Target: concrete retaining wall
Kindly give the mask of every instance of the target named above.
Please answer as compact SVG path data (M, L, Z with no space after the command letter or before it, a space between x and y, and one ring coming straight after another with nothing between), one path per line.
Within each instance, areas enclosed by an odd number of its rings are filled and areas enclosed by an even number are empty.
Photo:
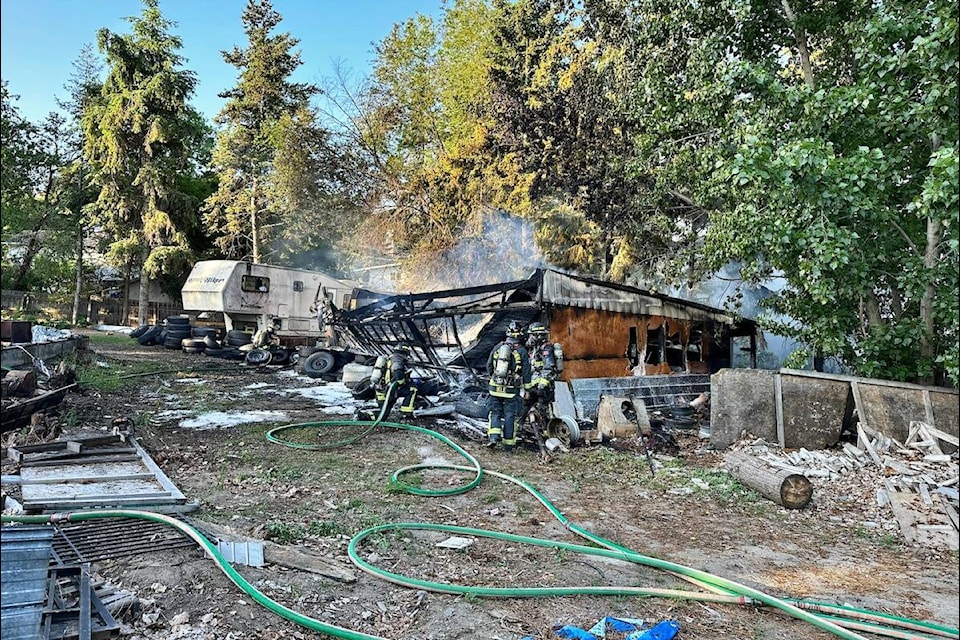
M788 448L821 449L837 444L844 424L852 419L855 407L861 421L873 429L902 443L907 439L910 421L924 421L951 435L957 436L960 410L960 392L954 389L814 372L785 369L770 371L747 369L724 369L711 376L711 444L718 449L725 448L737 440L743 431ZM782 428L778 429L777 406L777 376L780 380Z

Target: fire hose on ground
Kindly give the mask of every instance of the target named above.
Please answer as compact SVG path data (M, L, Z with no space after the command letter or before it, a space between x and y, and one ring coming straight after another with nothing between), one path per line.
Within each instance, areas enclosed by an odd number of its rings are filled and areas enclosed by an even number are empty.
M266 434L267 441L295 448L313 450L329 449L356 442L380 427L418 432L441 441L467 461L467 465L439 464L420 464L403 467L392 474L391 482L408 493L424 496L447 496L467 492L479 485L487 474L518 485L541 503L565 528L596 546L589 546L480 529L432 523L406 522L379 525L362 530L353 537L348 546L348 554L354 564L364 572L397 585L440 593L486 597L547 597L579 595L658 597L715 603L770 607L847 640L867 640L860 632L907 640L930 640L936 638L960 638L960 630L936 624L853 607L810 601L777 598L737 582L682 565L641 554L596 535L571 522L544 496L524 480L485 469L470 453L442 434L418 426L384 421L385 401L375 421L326 421L291 424L269 430ZM407 530L439 531L462 536L472 536L573 552L584 555L614 559L664 570L701 587L707 591L629 586L517 587L506 588L467 586L429 581L402 575L379 568L364 559L358 549L365 539L376 534ZM269 598L244 579L222 556L215 545L190 525L166 515L144 511L115 509L28 516L2 516L3 523L39 524L121 517L144 519L168 524L196 541L234 584L258 603L279 616L312 631L347 640L383 640L387 639L327 623L297 612ZM473 476L466 484L446 489L426 489L403 482L402 476L430 469L448 470ZM292 429L319 429L344 426L363 427L358 433L336 442L319 444L298 442L282 438L279 434ZM394 394L395 384L386 393Z

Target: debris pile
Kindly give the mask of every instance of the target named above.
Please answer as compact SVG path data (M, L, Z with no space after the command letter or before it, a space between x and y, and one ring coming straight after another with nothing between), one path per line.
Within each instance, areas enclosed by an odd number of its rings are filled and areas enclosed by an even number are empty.
M854 526L900 532L905 541L926 546L958 549L958 461L957 438L922 422L910 422L910 435L903 444L862 424L858 426L858 443L844 442L839 449L814 451L802 448L788 452L762 439L743 439L731 447L731 451L749 453L771 466L809 478L815 486L813 502L817 509L830 510L832 521L851 522ZM859 509L859 518L854 514Z

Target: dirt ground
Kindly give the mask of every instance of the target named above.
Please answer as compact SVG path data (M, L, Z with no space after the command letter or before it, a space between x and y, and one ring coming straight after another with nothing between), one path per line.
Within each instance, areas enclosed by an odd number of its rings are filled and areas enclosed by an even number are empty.
M835 635L770 609L654 597L584 595L492 598L434 593L398 585L357 569L346 555L351 537L365 527L396 522L442 523L586 544L557 521L530 493L488 474L472 491L443 497L423 497L396 491L389 482L392 472L407 465L443 462L463 465L463 459L439 440L414 431L380 428L352 445L319 451L286 447L266 440L266 430L284 424L350 419L354 408L341 384L296 375L290 368L255 367L135 343L102 344L92 340L94 365L108 372L130 361L160 358L177 371L127 379L119 392L101 393L89 388L64 400L59 418L65 433L108 433L118 422L131 427L140 443L184 494L200 505L189 517L227 527L240 534L308 550L342 566L357 578L350 583L271 564L258 568L238 566L238 572L270 598L302 614L338 626L384 638L539 640L558 637L554 630L566 624L586 629L605 616L679 621L681 640L831 638ZM678 436L682 450L677 457L657 456L655 474L635 446L581 445L541 465L533 448L507 453L482 447L445 418L415 422L450 437L477 458L485 469L521 478L537 489L574 524L635 551L733 580L777 597L810 598L958 627L958 553L906 545L890 522L878 522L873 493L837 495L835 489L817 484L812 503L800 511L787 511L741 486L719 468L722 457L694 434ZM141 605L121 615L124 638L259 640L327 637L281 618L243 593L197 548L146 553L96 564L95 574L137 594ZM659 569L559 550L479 538L463 550L436 547L448 534L426 531L380 534L360 544L360 554L375 565L398 574L453 584L502 587L631 585L692 590L697 588ZM409 481L425 488L449 488L467 483L467 474L430 470ZM311 443L340 439L350 428L323 425L292 430L289 435ZM227 426L195 425L211 412L257 415L268 420ZM227 369L215 372L191 370L213 364ZM3 474L15 472L5 459Z

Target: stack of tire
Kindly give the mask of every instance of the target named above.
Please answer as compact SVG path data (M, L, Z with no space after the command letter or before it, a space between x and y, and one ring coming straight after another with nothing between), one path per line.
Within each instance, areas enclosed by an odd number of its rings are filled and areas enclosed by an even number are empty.
M164 322L164 326L161 333L163 337L162 344L165 349L178 350L182 349L184 339L190 339L192 330L189 317L185 316L168 316Z
M216 339L218 332L216 329L209 327L192 327L190 331L190 336L182 339L180 347L187 353L204 353L209 345L219 349L219 344Z

